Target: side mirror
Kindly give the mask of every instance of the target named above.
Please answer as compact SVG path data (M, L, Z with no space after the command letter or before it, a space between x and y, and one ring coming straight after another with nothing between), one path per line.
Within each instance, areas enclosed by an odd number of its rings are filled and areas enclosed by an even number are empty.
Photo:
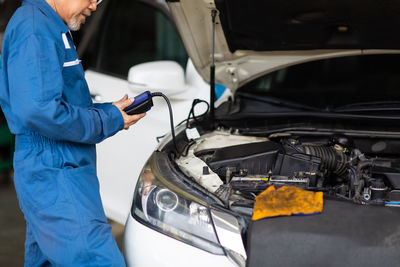
M130 68L128 75L129 88L132 92L136 93L140 93L145 90L154 91L159 91L163 93L168 97L173 96L180 93L185 90L186 86L184 70L179 64L174 61L155 61L153 62L143 63L134 66Z

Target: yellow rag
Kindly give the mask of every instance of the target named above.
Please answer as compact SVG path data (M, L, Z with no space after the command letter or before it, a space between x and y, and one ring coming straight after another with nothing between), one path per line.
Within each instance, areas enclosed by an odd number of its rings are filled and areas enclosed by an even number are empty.
M309 191L293 186L283 186L277 189L272 185L267 188L267 189L257 196L255 201L252 220L258 220L263 218L287 215L309 215L322 212L323 206L323 192L317 192Z

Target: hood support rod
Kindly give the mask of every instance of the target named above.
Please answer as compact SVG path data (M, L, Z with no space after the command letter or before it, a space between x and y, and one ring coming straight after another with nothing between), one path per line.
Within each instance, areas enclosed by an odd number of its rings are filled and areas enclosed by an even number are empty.
M212 44L211 51L211 55L210 76L210 118L212 122L214 121L215 117L215 107L214 105L216 100L215 87L215 60L214 56L215 52L215 24L217 11L212 9L211 13L212 21L212 39L211 46Z

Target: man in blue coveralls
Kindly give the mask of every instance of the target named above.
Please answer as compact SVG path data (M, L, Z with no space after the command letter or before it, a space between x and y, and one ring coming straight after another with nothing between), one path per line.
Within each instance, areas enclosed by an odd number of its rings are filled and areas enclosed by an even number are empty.
M11 130L16 136L16 145L14 157L15 185L21 208L26 218L27 226L25 249L25 266L125 266L124 260L111 233L111 228L106 221L99 193L99 185L96 173L96 157L95 144L123 129L127 129L146 114L129 116L122 110L134 101L125 97L114 103L96 104L92 103L82 66L76 52L69 29L77 30L84 21L97 7L97 0L23 0L22 5L15 13L9 23L4 37L0 68L0 103Z

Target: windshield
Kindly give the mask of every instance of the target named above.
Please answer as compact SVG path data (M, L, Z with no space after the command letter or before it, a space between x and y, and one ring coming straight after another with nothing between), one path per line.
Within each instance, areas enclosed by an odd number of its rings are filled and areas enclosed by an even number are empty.
M242 87L238 92L250 93L285 100L328 111L333 110L338 107L349 105L354 103L375 102L384 102L388 101L388 104L393 105L395 101L400 100L400 70L399 65L400 59L400 55L366 55L327 59L305 63L285 68L261 77Z

